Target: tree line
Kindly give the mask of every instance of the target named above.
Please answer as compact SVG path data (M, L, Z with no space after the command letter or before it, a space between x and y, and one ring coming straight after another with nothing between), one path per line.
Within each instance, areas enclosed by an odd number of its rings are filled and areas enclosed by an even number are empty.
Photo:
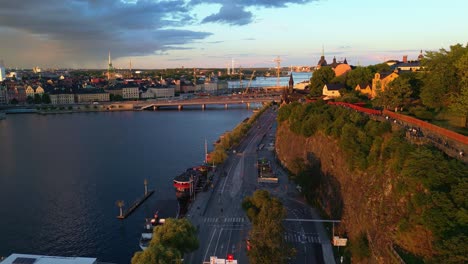
M408 109L410 114L422 119L431 120L440 112L449 112L454 115L466 118L468 114L468 45L455 44L448 49L441 49L437 51L427 51L421 62L421 71L403 71L399 73L399 77L389 83L387 89L377 92L377 97L372 102L373 106L393 109L398 108ZM321 96L324 85L330 83L342 83L346 88L339 92L344 96L337 100L361 101L367 98L354 90L358 84L371 83L375 73L391 72L391 68L385 63L364 67L358 66L344 75L336 77L332 68L326 66L316 70L310 80L310 96Z
M404 130L392 131L391 127L389 122L379 122L372 120L367 116L346 108L329 106L323 102L305 104L293 103L281 107L278 113L278 122L286 122L292 132L307 137L320 133L337 139L340 148L345 155L350 171L359 172L372 171L372 177L393 177L395 181L395 199L406 201L403 215L395 228L394 243L398 244L398 238L420 229L427 230L433 237L432 246L434 250L434 255L419 256L426 261L436 263L464 263L468 261L468 257L466 253L466 243L468 239L468 215L466 194L468 190L468 166L460 161L446 156L440 151L430 146L417 146L406 141ZM307 197L314 197L315 190L320 186L314 180L310 180L311 174L302 174L300 181L304 184L304 191Z

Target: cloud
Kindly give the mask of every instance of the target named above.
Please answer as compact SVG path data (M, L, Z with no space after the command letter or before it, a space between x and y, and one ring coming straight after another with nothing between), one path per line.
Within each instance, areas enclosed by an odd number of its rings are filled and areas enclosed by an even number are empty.
M206 23L213 22L222 23L232 25L237 25L242 26L251 23L253 20L253 14L250 12L244 10L243 7L230 3L226 3L220 8L219 12L206 17L202 21L202 23Z
M291 4L304 4L319 0L239 0L235 1L229 0L191 0L188 4L194 6L200 4L221 4L221 7L218 13L211 14L203 19L201 23L219 23L224 24L241 26L249 24L254 21L252 12L245 10L249 7L268 8L282 8L286 7Z
M68 1L54 0L23 0L19 1L7 1L0 6L0 34L7 34L12 42L27 39L33 43L11 46L11 54L1 54L11 64L25 64L31 66L41 62L45 64L76 64L69 61L78 58L85 64L101 63L105 61L107 51L111 50L113 58L128 56L143 56L173 49L182 49L173 45L183 45L207 38L212 33L206 32L178 29L182 27L194 23L194 19L190 14L190 9L184 0L170 0L162 1L142 0L131 2L124 2L117 0L72 0ZM15 55L25 51L21 47L28 46L27 53L41 54L45 53L52 54L51 61L45 61L38 57L23 58ZM53 52L47 48L54 48Z

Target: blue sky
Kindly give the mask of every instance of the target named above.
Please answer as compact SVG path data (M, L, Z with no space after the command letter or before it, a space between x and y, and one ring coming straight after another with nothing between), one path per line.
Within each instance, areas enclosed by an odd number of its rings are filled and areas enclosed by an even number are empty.
M375 1L357 0L352 1L336 0L175 0L162 1L142 0L124 1L110 0L42 0L8 0L0 5L0 57L7 67L44 67L106 68L108 50L112 51L114 67L127 68L131 58L134 68L215 67L224 67L234 59L236 67L274 67L273 58L281 56L283 66L316 64L324 47L327 61L331 61L334 55L339 61L346 57L350 64L369 65L408 55L409 59L416 59L420 50L437 50L458 43L466 45L468 41L468 25L465 21L468 4L463 0L432 1L412 0Z

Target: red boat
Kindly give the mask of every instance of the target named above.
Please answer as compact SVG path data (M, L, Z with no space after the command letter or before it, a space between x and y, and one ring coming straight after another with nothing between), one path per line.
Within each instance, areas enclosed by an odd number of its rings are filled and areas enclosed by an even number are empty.
M193 196L201 178L203 176L203 172L198 167L190 168L181 174L175 177L173 181L173 185L176 191L176 197L179 199L187 199Z

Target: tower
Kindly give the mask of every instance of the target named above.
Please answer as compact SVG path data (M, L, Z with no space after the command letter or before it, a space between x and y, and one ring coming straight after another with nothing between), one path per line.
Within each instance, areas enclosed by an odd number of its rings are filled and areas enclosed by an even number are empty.
M231 74L234 74L235 72L234 64L234 60L232 57L231 64Z
M323 66L327 66L327 63L324 56L324 47L322 44L322 52L321 57L318 63L317 64L316 68L318 69Z
M5 80L6 78L5 69L4 65L3 60L0 60L0 82Z
M111 55L110 51L109 50L108 59L108 64L107 75L107 79L110 80L113 76L114 69L112 64Z

